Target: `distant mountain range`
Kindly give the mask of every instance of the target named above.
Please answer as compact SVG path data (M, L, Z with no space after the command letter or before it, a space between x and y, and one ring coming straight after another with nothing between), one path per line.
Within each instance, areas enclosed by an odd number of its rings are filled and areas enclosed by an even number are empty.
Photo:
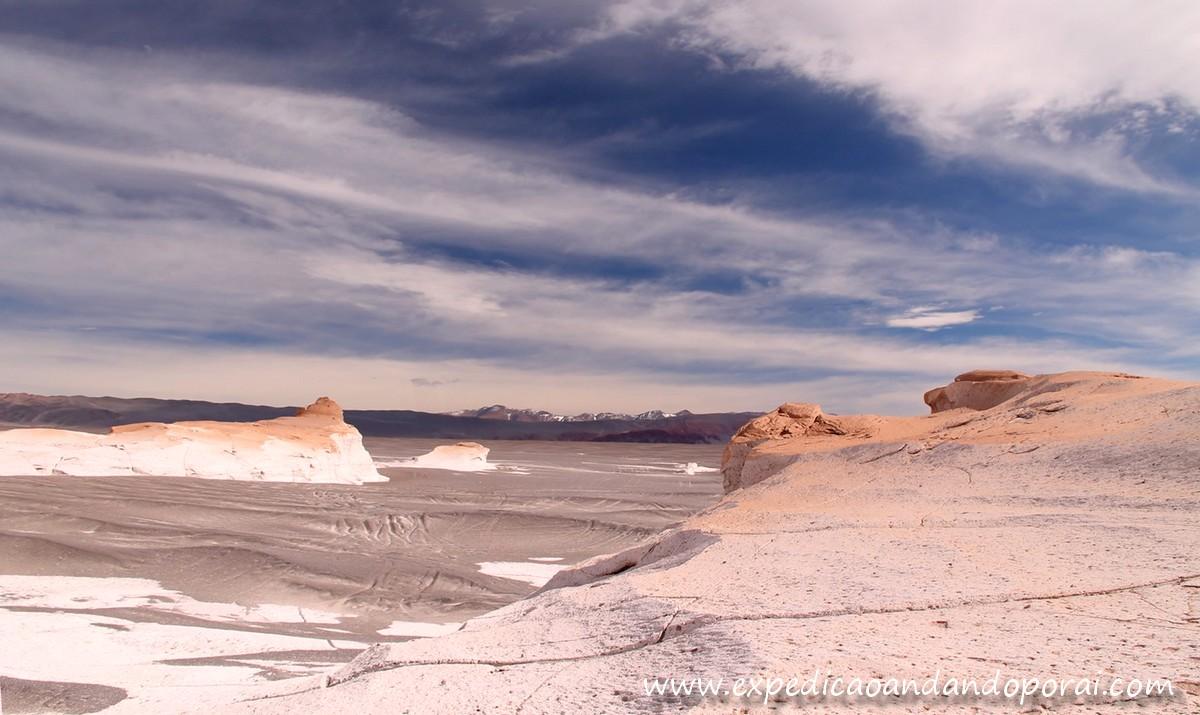
M586 422L609 421L653 421L667 419L679 416L684 417L694 415L689 410L671 413L655 410L635 414L607 412L577 414L572 416L556 414L548 411L517 408L511 408L498 404L479 408L443 413L451 416L519 422Z
M722 443L758 413L720 413L694 414L685 410L674 414L655 411L635 415L604 413L561 416L549 412L493 406L447 414L402 410L346 410L345 419L368 437L424 437L446 439L471 439L556 440L672 443ZM212 420L246 422L294 414L298 408L182 400L72 396L46 396L23 393L0 393L0 424L29 427L58 427L99 432L115 425L142 422L172 422L190 420Z

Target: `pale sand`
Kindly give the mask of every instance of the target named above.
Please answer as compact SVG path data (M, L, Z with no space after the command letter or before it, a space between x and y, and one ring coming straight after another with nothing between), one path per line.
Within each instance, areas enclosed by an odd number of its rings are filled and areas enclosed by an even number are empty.
M533 592L550 570L636 543L714 501L720 479L676 474L647 478L629 468L658 459L718 463L720 447L546 443L493 443L499 470L483 475L416 469L389 471L391 482L369 485L314 485L174 478L33 476L0 478L0 632L21 646L0 651L0 675L19 679L22 708L55 702L77 709L122 698L118 712L164 712L208 702L215 712L255 682L273 692L318 684L330 665L347 662L373 642L396 642L454 632L466 618L483 614ZM368 449L388 460L429 452L431 440L368 440ZM520 563L543 570L533 582L527 573L482 573L478 563Z
M149 688L256 683L267 667L277 676L315 674L332 662L344 661L363 647L361 643L338 640L338 629L322 626L339 623L337 615L275 605L249 606L196 601L146 579L13 576L0 576L0 632L5 633L5 647L0 650L0 672L17 677L38 679L56 673L74 680L107 684L130 690ZM191 659L214 661L208 665L198 662L177 668L174 664ZM346 651L305 658L309 651ZM295 635L279 635L286 626L294 627Z
M1068 374L1042 380L1034 390L984 412L949 412L918 418L873 418L870 434L801 437L758 445L745 459L754 482L676 528L641 545L564 570L534 597L468 621L461 630L439 638L373 647L331 677L330 686L260 701L252 688L221 710L236 713L519 713L704 711L728 713L763 710L759 704L694 698L651 699L641 691L644 676L811 674L815 668L858 677L992 676L1087 677L1102 675L1171 678L1180 697L1141 703L1138 712L1195 712L1200 681L1200 386L1101 374ZM1012 702L848 704L834 701L805 707L812 712L1016 712ZM1046 703L1060 713L1129 712L1125 704L1108 701L1076 705L1067 700Z
M415 637L429 637L451 633L457 630L462 626L462 622L442 623L424 623L408 621L397 621L387 627L379 630L380 635Z
M526 582L537 587L543 586L558 572L567 567L560 565L554 565L542 563L518 562L481 562L476 565L482 573L503 578Z

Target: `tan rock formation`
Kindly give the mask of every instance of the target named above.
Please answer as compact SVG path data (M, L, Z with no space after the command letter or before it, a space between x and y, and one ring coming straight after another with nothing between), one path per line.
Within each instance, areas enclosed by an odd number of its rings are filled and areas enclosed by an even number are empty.
M344 421L344 414L342 409L338 403L326 396L322 396L306 407L300 408L297 412L297 417L316 416L328 417L340 422Z
M772 464L755 465L748 473L744 468L745 457L758 445L772 441L805 438L834 437L862 438L870 435L872 422L877 418L869 416L836 417L824 414L819 405L810 403L785 403L771 412L754 419L738 430L724 450L721 467L725 491L729 491L755 483L776 470Z
M342 419L342 409L332 400L324 396L294 416L246 423L202 421L170 423L142 423L116 426L105 435L56 429L16 429L0 432L0 475L60 474L74 476L123 476L127 475L182 476L223 479L350 483L384 481L362 443L361 433Z
M930 408L933 413L962 408L974 410L985 410L1005 402L1028 387L1031 377L1018 372L1007 370L974 370L957 376L951 384L933 389L924 394L924 401Z

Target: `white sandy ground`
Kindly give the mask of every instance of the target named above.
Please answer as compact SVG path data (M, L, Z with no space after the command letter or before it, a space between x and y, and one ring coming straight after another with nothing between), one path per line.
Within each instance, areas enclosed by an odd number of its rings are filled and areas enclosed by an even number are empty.
M410 637L431 637L451 633L461 628L462 622L438 623L426 623L407 621L396 621L391 625L379 631L380 635Z
M477 564L481 573L493 576L526 582L536 587L540 587L544 585L557 573L567 566L543 563L519 562L481 562Z
M243 664L174 665L164 662L172 659L213 658L277 651L299 651L343 648L358 649L362 644L252 631L256 624L306 623L338 623L337 615L271 604L251 607L197 601L147 579L0 575L0 633L4 633L4 646L0 651L0 671L8 676L36 680L66 680L105 684L127 689L136 700L146 693L182 692L201 686L244 686L260 681L262 661L234 658ZM329 666L327 662L270 662L270 666L295 675L309 675ZM225 626L249 625L246 629Z
M658 473L679 475L683 474L691 476L719 472L720 468L701 465L695 462L680 463L670 462L663 462L659 463L622 465L618 470L624 473L644 474L651 475ZM580 464L587 465L598 464L594 462L585 461Z
M482 472L499 470L519 474L529 474L534 469L543 465L488 461L490 449L478 443L467 442L451 445L439 445L426 454L404 459L377 459L374 464L377 469L409 468L414 469L436 469L460 472ZM717 467L702 465L696 462L662 462L658 463L621 465L616 469L622 473L628 473L652 475L656 473L694 475L715 473L721 470ZM589 466L600 466L606 469L611 465L583 460L575 471L587 473ZM560 465L555 465L554 470L558 472L567 471Z
M374 465L377 469L438 469L455 472L480 472L497 471L520 475L530 475L532 470L528 466L498 462L489 462L487 467L481 468L477 465L469 465L464 469L456 464L451 464L435 462L418 463L412 458L400 460L396 459L375 460Z
M301 622L335 624L339 622L339 614L287 605L263 604L251 606L199 601L179 592L166 589L156 581L149 579L14 575L2 575L0 579L0 607L30 607L95 610L101 609L141 608L156 612L190 616L211 621L275 623Z
M149 578L100 579L0 577L0 630L45 649L45 659L27 659L17 650L0 659L0 676L127 687L131 697L116 712L166 712L210 702L215 713L246 690L311 687L336 662L344 662L366 646L364 628L374 629L380 641L456 632L462 619L497 606L480 603L504 604L542 584L551 573L513 573L512 566L550 566L555 570L588 554L624 547L711 502L718 479L666 478L666 471L613 479L613 473L622 462L683 465L691 459L712 463L714 449L605 445L588 454L611 457L599 467L562 478L556 456L567 452L523 443L504 446L520 464L538 464L534 478L511 478L502 470L484 475L416 474L385 489L309 488L303 485L140 478L82 481L67 476L0 479L0 533L44 537L28 543L54 545L63 536L82 553L79 562L120 560L134 565L121 571L162 577L168 588ZM71 569L75 551L52 548L41 552L16 538L0 549L16 569ZM338 621L338 602L348 598L374 599L382 592L395 607L392 624L374 615ZM373 452L403 456L429 451L431 442L368 441ZM287 598L299 594L314 607L266 605L250 608L211 600ZM489 558L508 568L498 577L478 571L475 563ZM342 566L341 551L363 563L364 573ZM413 532L405 515L433 514ZM286 560L279 564L245 556L261 552ZM440 504L450 504L451 517L440 521L436 515ZM402 585L393 591L373 590L375 581ZM446 560L465 547L456 569ZM291 588L254 590L275 581ZM297 675L289 684L265 679ZM75 640L88 645L76 652L68 648ZM413 574L414 588L402 584ZM202 557L188 552L200 545Z
M121 687L129 692L129 698L117 706L118 713L168 711L181 702L191 702L201 690L204 698L231 698L248 686L263 686L265 672L272 678L301 678L319 675L329 668L329 660L311 654L339 649L362 650L362 643L327 637L338 632L339 614L276 604L249 606L198 601L147 579L0 575L0 631L4 640L0 653L0 672L9 677L41 681L65 680ZM426 637L455 632L462 624L397 621L379 631L379 636ZM310 637L270 633L270 625L329 625ZM289 688L288 680L265 684L269 688Z
M1171 678L1178 697L1138 703L1136 712L1196 712L1200 676L1200 386L1093 373L1053 376L996 408L918 418L873 418L866 432L785 439L754 446L732 482L747 484L715 506L645 544L560 571L537 595L467 622L462 629L441 637L373 647L326 679L289 684L292 694L251 687L218 709L228 713L364 715L376 713L758 712L763 704L745 700L657 699L643 693L643 677L794 675L805 678L817 668L849 677L925 678L937 671L957 677L1082 677ZM806 705L806 712L1018 712L1010 701L853 703L836 701ZM1110 698L1084 704L1068 699L1034 704L1065 713L1129 713L1126 704ZM212 712L214 699L206 696L166 712Z

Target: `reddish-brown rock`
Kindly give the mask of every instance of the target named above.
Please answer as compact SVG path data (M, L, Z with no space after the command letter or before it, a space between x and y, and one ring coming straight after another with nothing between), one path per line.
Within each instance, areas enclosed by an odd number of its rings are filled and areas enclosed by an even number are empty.
M958 375L951 384L933 389L924 394L924 401L930 408L933 414L953 409L964 408L974 410L986 410L1007 401L1025 389L1032 377L1012 370L975 370Z
M743 473L743 465L746 456L758 445L769 441L799 438L831 437L851 435L859 436L867 430L862 417L856 417L849 420L824 414L819 405L810 403L785 403L771 412L756 418L741 427L725 448L722 459L722 468L725 491L730 491L754 481L752 477Z
M337 402L327 396L322 396L311 404L298 410L297 415L301 417L308 416L324 416L333 418L339 421L344 421L344 415L343 410Z

